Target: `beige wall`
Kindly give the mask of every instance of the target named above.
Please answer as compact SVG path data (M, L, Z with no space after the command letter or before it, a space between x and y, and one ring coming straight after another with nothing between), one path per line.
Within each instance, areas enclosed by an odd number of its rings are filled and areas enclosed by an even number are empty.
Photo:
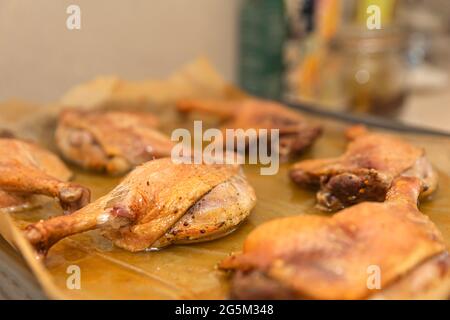
M161 77L167 75L180 65L200 55L207 55L228 80L234 80L236 55L237 14L240 0L58 0L0 0L0 100L16 97L39 102L47 102L57 99L72 85L92 78L98 74L116 74L129 79L141 79L149 77ZM82 27L79 31L69 31L66 27L66 9L69 4L76 4L81 7Z

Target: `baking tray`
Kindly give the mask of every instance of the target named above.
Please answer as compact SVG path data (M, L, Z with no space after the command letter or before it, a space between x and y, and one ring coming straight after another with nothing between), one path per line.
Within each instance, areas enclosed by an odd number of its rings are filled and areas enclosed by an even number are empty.
M225 299L229 285L225 275L216 268L218 262L233 252L239 251L247 234L259 224L278 217L303 214L325 214L314 208L315 201L314 194L297 187L288 180L287 171L290 164L281 165L278 175L270 176L260 176L258 166L244 166L245 173L256 191L258 202L249 219L242 224L239 229L227 237L210 242L191 245L169 247L155 252L131 253L115 247L95 231L73 236L62 241L52 248L45 262L36 261L28 244L22 236L19 230L28 224L61 213L56 203L50 202L35 210L12 214L3 213L0 217L0 231L7 241L14 245L22 254L26 262L35 275L48 297L59 299ZM422 203L420 208L440 229L447 244L450 244L450 159L450 138L410 134L401 135L417 145L425 148L428 156L440 173L440 187L431 199ZM343 131L346 126L337 121L311 117L312 121L321 122L325 129L323 137L305 154L300 158L315 158L333 156L341 154L346 145ZM121 179L94 174L71 167L75 174L75 181L90 188L94 199L109 192ZM67 282L69 277L68 268L74 265L80 268L81 289L68 289ZM40 143L52 147L52 126L48 124L45 135L41 130L39 136L48 138ZM180 121L170 121L165 126L168 132L170 125L180 126ZM27 132L27 136L33 135Z
M22 259L5 245L0 246L0 252L5 258L0 260L0 269L18 284L15 289L18 295L28 298L39 298L43 296L36 288L38 283L47 297L54 299L224 299L228 291L228 281L226 275L217 269L217 264L231 253L240 251L244 240L250 231L265 221L285 216L307 214L326 214L315 209L315 193L298 188L288 178L289 163L281 166L279 172L273 176L260 176L258 166L245 165L244 170L257 195L257 204L250 216L236 231L226 237L210 242L164 248L160 251L131 253L115 247L95 230L64 239L51 249L45 261L37 261L31 248L20 230L30 223L62 213L60 207L52 201L34 210L13 214L0 212L0 235L21 253ZM102 79L99 84L108 84L101 93L89 91L90 85L81 86L65 96L64 102L82 103L91 107L117 108L124 105L138 109L150 110L161 116L163 131L170 133L174 128L189 127L198 115L187 119L178 117L174 110L173 101L182 96L236 97L242 93L226 84L204 61L197 61L177 73L167 81L128 85L116 79ZM424 147L430 160L439 172L440 186L432 198L420 204L423 213L429 216L442 232L446 243L450 245L450 137L384 130L393 134L399 135L419 146ZM20 101L11 101L0 105L0 127L7 127L16 131L22 137L33 139L56 153L53 137L57 114L61 108L60 103L42 107ZM348 123L319 115L308 114L307 118L324 126L324 135L299 159L327 157L339 155L344 151L346 144L343 132ZM116 186L120 179L90 173L71 166L75 174L74 181L91 188L93 199L100 197ZM71 266L79 267L81 288L73 289L67 285L71 278ZM213 123L208 119L202 118L207 126ZM6 282L0 282L0 287L4 288ZM29 269L34 276L30 277Z

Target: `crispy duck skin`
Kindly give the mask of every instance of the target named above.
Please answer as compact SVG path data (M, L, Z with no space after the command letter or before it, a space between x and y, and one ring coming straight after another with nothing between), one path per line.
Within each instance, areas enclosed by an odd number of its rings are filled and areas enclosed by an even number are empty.
M400 176L412 176L420 178L423 183L423 189L422 198L430 195L437 187L438 177L425 155L425 151L421 148L416 147L399 138L390 135L370 132L363 126L353 126L346 131L350 142L345 153L337 158L305 160L294 164L290 171L290 176L293 181L302 187L318 189L317 196L318 206L323 209L335 211L363 201L384 201L386 194L394 179Z
M321 135L321 129L319 126L310 124L305 118L298 113L281 104L275 102L255 99L250 99L235 101L205 100L197 99L185 99L177 102L177 108L180 112L187 113L194 111L213 114L223 121L221 128L224 132L227 129L253 129L257 130L264 129L279 129L279 154L281 162L285 162L293 156L300 153L313 144L316 139Z
M6 209L10 211L15 211L27 208L33 204L33 195L43 195L51 197L58 198L61 205L66 214L72 212L88 204L90 199L90 194L89 190L79 185L67 181L72 174L60 159L50 152L41 148L36 144L12 138L0 138L0 208Z
M364 299L383 294L392 299L404 297L405 292L409 292L411 297L419 298L435 292L435 297L446 298L450 292L450 283L449 258L441 234L430 220L417 209L417 202L421 188L421 181L413 177L402 177L395 180L384 203L372 202L364 202L343 210L330 217L304 215L273 220L260 226L250 233L245 242L242 254L229 257L221 263L220 267L234 272L232 283L232 297L246 299L280 298L299 299ZM369 269L372 265L380 269L380 289L369 289L368 285ZM428 270L435 270L431 277L423 278Z
M91 111L72 109L65 109L60 115L56 135L56 143L63 156L68 160L84 168L98 171L102 171L112 175L119 175L131 170L136 166L152 159L170 156L171 150L174 144L169 138L157 130L158 124L158 119L149 113L114 111Z
M40 254L44 255L53 244L65 237L92 229L101 229L102 234L117 246L133 252L162 247L175 243L186 243L209 240L223 236L230 232L248 216L256 201L254 192L237 165L174 164L169 157L145 163L130 172L118 186L108 194L69 216L56 217L28 226L25 231L25 235Z
M429 259L391 285L388 286L383 290L370 296L369 299L384 300L392 299L397 300L441 300L450 299L450 257L448 252L444 252Z

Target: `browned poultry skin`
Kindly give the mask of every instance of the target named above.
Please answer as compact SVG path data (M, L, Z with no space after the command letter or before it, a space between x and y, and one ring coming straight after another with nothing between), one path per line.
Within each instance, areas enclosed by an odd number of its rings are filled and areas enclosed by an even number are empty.
M60 114L59 123L56 132L56 142L61 152L65 158L87 169L106 172L115 175L122 174L132 169L136 166L152 159L170 156L171 150L174 144L169 138L157 130L158 122L156 117L148 113L113 111L91 111L67 109Z
M222 130L231 129L253 129L257 130L262 129L279 129L280 138L279 141L279 153L281 162L287 161L293 155L299 154L312 144L321 135L321 129L319 126L310 124L305 118L298 113L276 102L253 99L234 101L202 100L196 99L191 99L187 100L180 100L177 104L177 109L181 112L190 112L194 111L208 113L218 116L223 121Z
M346 209L331 217L317 216L297 216L273 220L258 227L247 238L241 255L232 256L221 263L221 268L236 271L232 285L232 297L237 298L272 298L345 299L365 299L374 294L379 293L400 278L414 270L428 259L447 252L440 233L431 221L417 209L417 203L421 182L418 178L402 177L395 181L384 203L365 202ZM381 272L380 277L381 290L367 288L369 266L378 266ZM450 289L449 283L450 271L436 275L440 281L446 280L445 293L449 295ZM397 290L391 293L390 298L397 297L403 293ZM436 282L436 277L427 282Z
M25 233L38 252L45 253L54 243L67 236L93 229L101 229L104 236L112 240L115 245L130 251L141 251L149 248L162 247L170 244L206 240L224 235L234 228L249 214L255 203L254 191L246 181L238 166L224 165L209 165L175 164L168 158L148 162L136 168L110 193L69 216L57 217L28 226ZM228 209L228 212L217 212L215 190L225 186L219 203L222 210ZM210 215L210 220L204 220ZM235 204L240 205L236 209Z
M432 193L437 187L437 175L426 157L423 149L414 146L399 138L390 135L370 132L363 126L353 126L346 131L350 142L345 153L337 158L306 160L294 164L290 171L290 176L293 181L303 187L319 189L317 195L318 207L327 210L337 210L364 201L384 201L386 193L394 179L399 176L415 176L422 180L424 187L422 196L426 196Z
M73 175L60 160L60 159L48 151L43 149L32 143L10 138L0 138L0 208L15 210L26 208L32 204L32 195L43 195L58 198L62 207L66 213L71 212L80 208L89 203L90 198L90 194L89 190L79 185L66 181Z
M370 296L369 299L384 300L390 299L401 300L412 300L417 299L422 300L426 299L427 300L450 299L450 257L448 252L446 251L427 260L421 264L416 268L390 285L388 285L385 289Z

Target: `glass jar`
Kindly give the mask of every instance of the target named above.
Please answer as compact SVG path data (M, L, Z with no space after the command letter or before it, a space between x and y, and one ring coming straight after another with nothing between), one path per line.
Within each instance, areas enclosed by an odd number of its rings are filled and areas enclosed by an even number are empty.
M367 113L390 117L397 115L406 97L406 64L403 45L399 31L391 29L370 31L354 29L344 29L332 44L330 53L338 56L341 62L339 76L340 86L349 110L354 112Z

